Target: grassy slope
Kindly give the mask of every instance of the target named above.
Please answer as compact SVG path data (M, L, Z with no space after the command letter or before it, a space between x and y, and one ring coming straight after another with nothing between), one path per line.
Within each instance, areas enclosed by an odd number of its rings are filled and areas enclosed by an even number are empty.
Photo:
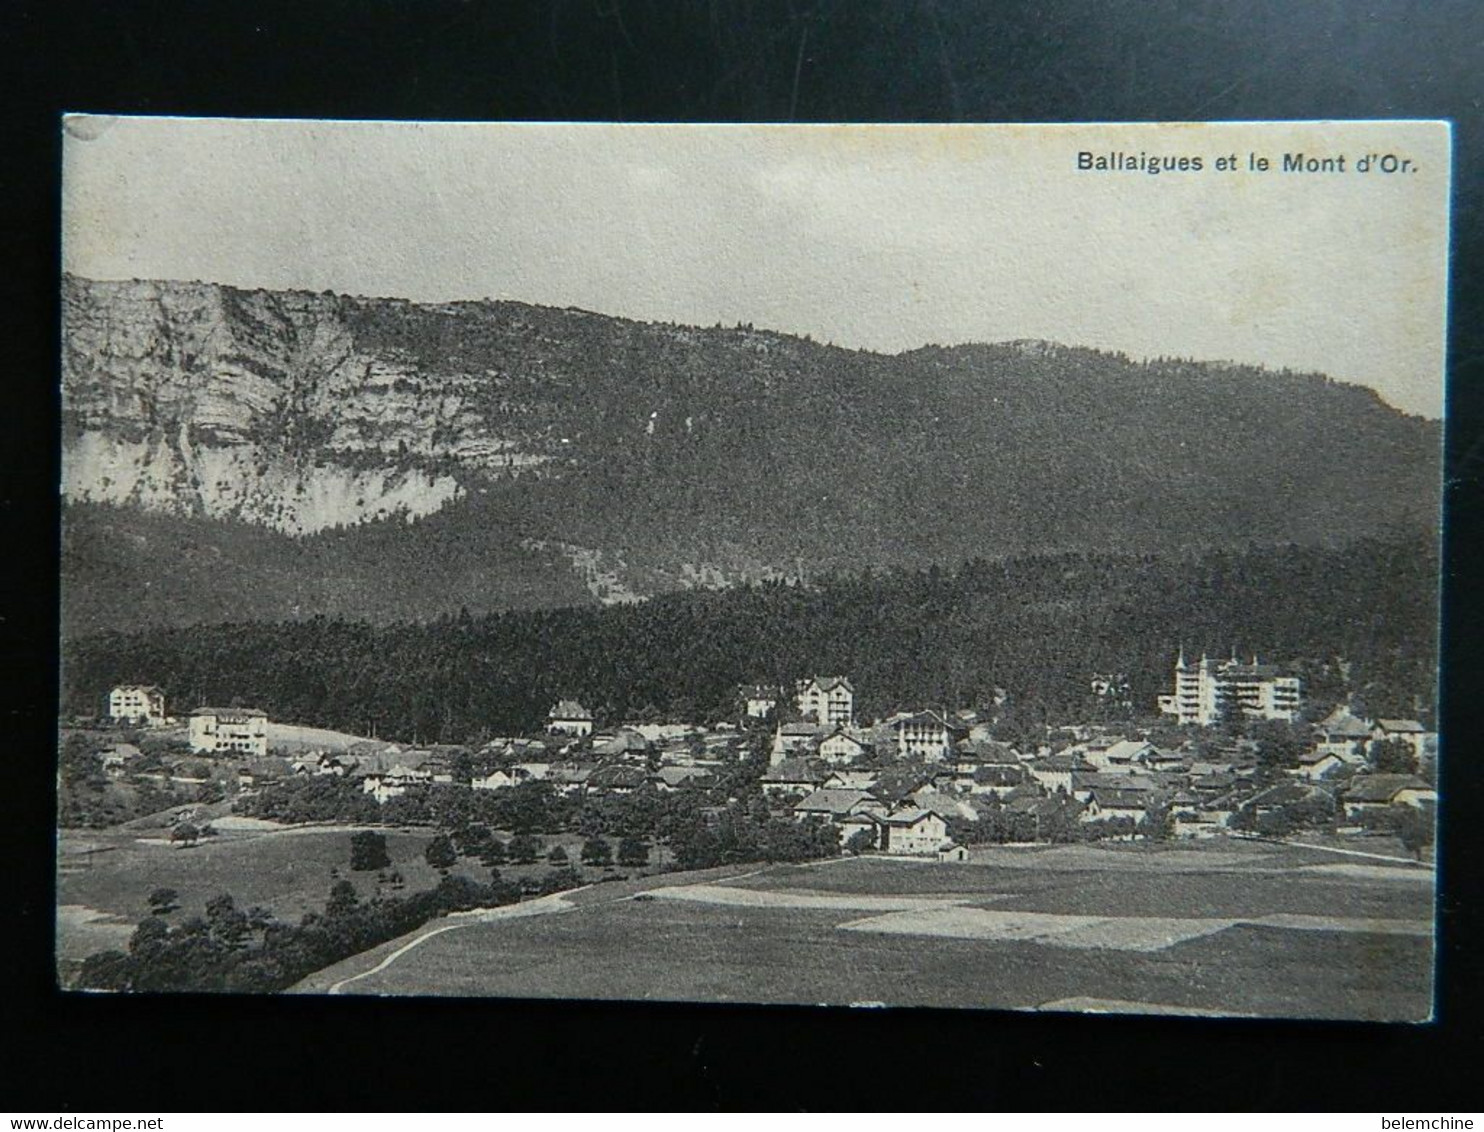
M354 873L349 870L350 829L287 828L270 832L224 832L187 850L163 842L164 832L154 828L64 832L62 836L57 905L79 905L108 915L108 919L82 923L74 915L65 916L58 944L58 959L76 961L95 951L124 946L135 924L148 914L148 894L158 887L173 887L180 895L180 910L171 916L172 923L203 913L207 899L229 892L241 909L263 904L282 921L295 922L307 911L321 911L335 879L332 869L351 880L364 900L377 892L376 873ZM424 860L423 851L433 832L426 830L386 830L391 865L405 877L403 895L438 884L439 874ZM552 869L544 855L560 843L588 882L596 882L606 871L580 866L581 837L574 835L543 837L543 855L536 864L500 866L502 878L513 880L543 876ZM490 872L476 861L463 857L451 872L487 882ZM651 868L662 867L665 857L658 848L651 856ZM605 875L626 875L637 870L616 867Z

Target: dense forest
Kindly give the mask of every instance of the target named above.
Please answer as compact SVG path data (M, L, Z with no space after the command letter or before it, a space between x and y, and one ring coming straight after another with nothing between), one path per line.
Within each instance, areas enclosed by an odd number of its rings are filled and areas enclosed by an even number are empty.
M1318 707L1353 693L1373 713L1430 719L1435 685L1438 556L1435 544L1417 539L1364 539L1342 548L1291 545L1169 555L1067 554L969 561L954 569L866 571L793 584L779 582L664 595L639 605L518 611L382 625L331 617L96 634L64 643L64 712L95 715L109 686L126 680L159 683L177 713L204 703L252 704L278 719L406 740L463 742L536 729L556 698L577 696L605 722L638 718L735 719L735 686L748 681L789 682L807 673L849 673L857 687L857 713L868 719L899 707L987 705L1002 697L1005 714L1026 721L1065 721L1089 716L1094 674L1126 673L1136 710L1152 710L1156 694L1167 690L1176 649L1225 655L1233 648L1296 667Z
M380 622L429 619L465 607L478 612L598 603L558 552L525 547L499 528L464 524L462 509L434 514L411 523L401 520L334 529L299 538L243 522L182 516L88 503L71 503L63 507L61 543L62 631L67 638L96 632L241 620L290 620L321 614Z

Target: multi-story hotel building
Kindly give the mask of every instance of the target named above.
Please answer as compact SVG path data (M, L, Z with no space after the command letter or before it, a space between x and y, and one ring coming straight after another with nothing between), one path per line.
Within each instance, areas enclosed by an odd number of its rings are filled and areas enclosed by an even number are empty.
M799 682L796 691L796 702L799 713L804 719L828 726L838 725L849 726L853 724L853 688L848 678L841 676L829 677L816 677Z
M189 722L189 739L192 750L198 753L220 753L227 752L263 756L267 755L267 717L263 711L247 708L219 708L203 707L192 712Z
M1255 655L1250 663L1239 662L1234 655L1230 660L1217 660L1202 656L1198 662L1188 664L1182 648L1176 663L1173 694L1159 696L1159 711L1175 716L1179 723L1206 726L1217 724L1228 709L1249 717L1292 722L1302 707L1302 688L1300 678L1282 674L1276 666L1261 663Z

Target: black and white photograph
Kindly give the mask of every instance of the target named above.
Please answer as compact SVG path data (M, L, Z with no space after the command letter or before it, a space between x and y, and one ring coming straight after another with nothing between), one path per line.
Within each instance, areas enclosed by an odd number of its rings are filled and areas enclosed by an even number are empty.
M1441 508L1451 140L1445 121L1009 125L651 125L71 116L62 120L61 593L55 967L68 994L435 996L1421 1022L1434 1018L1436 809L1450 772L1438 718Z

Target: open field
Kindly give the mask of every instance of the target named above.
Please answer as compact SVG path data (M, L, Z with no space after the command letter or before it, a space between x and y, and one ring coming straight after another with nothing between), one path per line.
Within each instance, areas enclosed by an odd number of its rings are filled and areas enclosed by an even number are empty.
M282 750L290 754L297 754L313 750L344 751L358 743L366 742L366 737L325 729L268 721L267 726L267 740L270 750Z
M158 817L104 831L64 831L59 837L56 956L62 973L93 952L124 947L138 922L148 915L148 895L159 887L176 889L180 908L169 917L172 923L203 913L206 901L222 893L231 893L240 909L262 904L285 922L296 922L307 911L321 911L336 875L350 879L363 898L378 890L377 873L349 870L350 838L356 827L288 826L230 816L214 817L219 834L187 849L168 843L168 821ZM404 876L402 895L437 885L440 875L422 856L432 831L384 829L393 868ZM513 881L546 875L553 868L543 859L534 864L501 866L502 877ZM582 839L565 835L542 838L544 852L560 842L576 865ZM464 858L449 872L488 881L490 873L476 861ZM604 870L579 868L586 881L605 876ZM619 868L607 875L622 875L633 871Z
M188 849L170 845L164 832L131 830L64 833L59 843L57 955L59 962L80 960L92 952L125 945L136 923L148 915L147 896L158 887L174 888L179 894L180 910L171 916L172 923L203 912L207 899L230 892L239 907L267 906L282 920L296 921L305 911L321 910L333 882L332 868L351 880L364 897L372 894L377 887L376 873L352 873L349 869L350 829L307 828L228 831ZM406 880L407 891L436 884L439 876L422 858L429 833L386 831L389 856Z
M960 865L865 858L802 866L746 867L599 886L553 898L538 914L443 923L318 973L297 989L341 993L434 994L1133 1011L1416 1020L1430 1013L1431 874L1426 870L1380 864L1365 867L1317 850L1233 841L1177 847L988 849Z

